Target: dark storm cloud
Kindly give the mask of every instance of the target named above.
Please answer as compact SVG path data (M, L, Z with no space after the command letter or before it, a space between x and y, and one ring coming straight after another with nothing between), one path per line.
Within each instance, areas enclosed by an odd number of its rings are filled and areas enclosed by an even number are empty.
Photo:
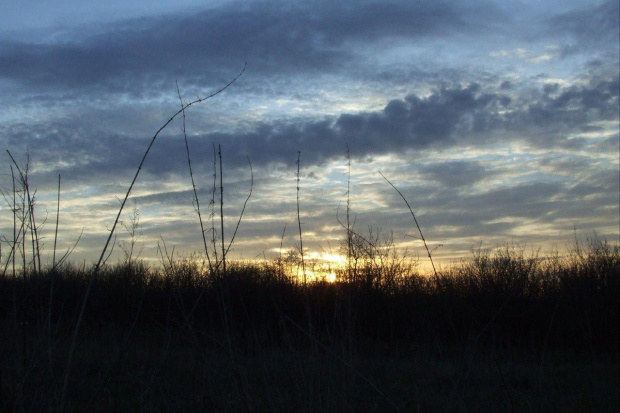
M368 46L383 39L411 39L444 36L457 32L461 35L481 31L483 16L492 15L494 21L502 19L492 7L481 3L474 10L450 2L421 1L417 2L344 2L326 3L319 6L265 2L248 5L236 4L195 14L135 19L109 26L94 35L84 28L74 39L58 43L23 43L4 41L0 43L0 77L37 87L82 88L102 85L108 91L141 94L161 83L167 84L179 78L210 85L221 80L221 76L238 70L244 61L249 61L253 72L264 79L286 73L298 75L338 69L352 59L347 46L363 43Z

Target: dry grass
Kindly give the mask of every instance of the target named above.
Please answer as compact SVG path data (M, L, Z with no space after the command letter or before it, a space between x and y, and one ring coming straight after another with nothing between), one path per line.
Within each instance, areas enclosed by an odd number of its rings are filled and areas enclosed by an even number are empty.
M69 383L68 408L73 411L240 411L246 406L261 411L618 411L619 362L618 308L620 255L617 247L595 239L584 247L576 246L568 259L525 257L522 249L507 246L494 252L480 252L436 278L401 272L387 284L362 282L312 283L306 290L281 275L279 263L230 267L226 278L209 278L193 260L179 260L165 270L145 267L141 262L102 267L85 314ZM56 274L50 330L47 325L51 271L16 279L8 276L0 277L0 336L1 411L52 411L58 407L63 370L77 313L88 279L88 270L65 265ZM234 362L229 357L222 308L228 310ZM217 290L225 285L228 295L224 306L219 305ZM307 329L308 304L312 314L312 330Z

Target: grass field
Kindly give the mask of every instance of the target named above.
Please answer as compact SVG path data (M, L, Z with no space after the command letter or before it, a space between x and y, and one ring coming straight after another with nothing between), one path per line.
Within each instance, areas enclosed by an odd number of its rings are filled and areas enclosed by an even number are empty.
M338 282L298 283L283 273L283 263L230 263L226 273L209 273L195 261L179 258L156 268L139 261L103 266L91 290L69 372L66 368L71 339L91 270L69 264L32 273L6 273L0 277L0 411L58 411L64 395L65 411L283 411L418 411L477 412L482 411L617 412L620 408L619 332L620 254L618 246L596 239L574 247L567 257L525 256L523 249L508 245L492 251L477 251L469 258L430 276L417 273L416 267L388 260L381 267L362 263L354 268L337 270ZM63 394L63 378L69 379Z

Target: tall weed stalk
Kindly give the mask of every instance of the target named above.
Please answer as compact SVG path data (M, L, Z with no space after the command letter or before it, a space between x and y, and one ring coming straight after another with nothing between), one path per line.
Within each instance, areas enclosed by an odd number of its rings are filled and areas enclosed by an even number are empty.
M130 185L125 195L113 224L98 261L91 272L90 278L84 296L76 324L73 333L65 370L63 385L61 393L60 411L65 411L70 374L73 356L75 349L78 335L91 289L96 279L107 251L109 245L113 237L114 233L122 212L148 155L158 136L177 116L193 105L201 103L218 95L228 88L245 72L246 66L245 66L238 75L222 88L204 97L200 97L190 102L185 104L164 123L155 133L145 151Z

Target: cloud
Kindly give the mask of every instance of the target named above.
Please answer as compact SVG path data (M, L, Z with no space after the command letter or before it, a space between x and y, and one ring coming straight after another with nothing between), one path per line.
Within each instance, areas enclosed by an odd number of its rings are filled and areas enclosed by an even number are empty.
M236 216L249 188L248 155L255 170L255 191L247 212L247 243L262 251L261 239L279 241L284 223L295 219L296 157L301 152L304 224L311 243L334 234L323 228L337 227L334 214L346 188L345 147L349 146L353 168L354 209L361 229L367 224L402 230L411 219L401 200L375 172L380 168L415 204L416 213L429 234L463 240L484 233L490 237L527 232L523 228L544 224L557 231L588 221L597 229L617 225L619 88L616 2L589 4L568 12L566 6L543 4L523 12L503 4L480 1L473 4L425 0L393 1L237 2L200 10L122 20L100 26L68 27L46 39L16 41L15 33L0 40L0 144L18 157L30 150L33 184L41 189L41 207L46 203L44 187L54 192L58 173L63 177L63 197L73 197L72 220L102 233L137 167L153 134L178 107L175 85L178 80L183 98L190 99L226 84L248 61L248 71L225 95L187 111L188 140L200 197L207 207L211 196L214 145L222 145L228 217ZM150 219L148 230L155 240L158 231L195 230L185 147L179 119L162 132L150 153L132 196ZM175 235L175 242L201 238L195 233Z
M544 90L536 97L507 95L500 91L493 90L485 91L480 85L457 86L439 89L427 96L409 95L405 98L392 100L382 110L352 114L343 114L333 121L325 120L301 124L263 125L250 134L229 137L249 154L258 154L257 162L284 162L300 149L307 163L318 164L341 154L345 143L349 144L352 155L358 158L428 148L451 148L457 146L488 142L517 136L537 146L548 147L553 142L559 144L575 131L596 129L592 124L605 120L617 121L618 93L618 77L581 86L554 89L557 93L553 95ZM228 140L226 136L221 136L223 142Z
M335 70L344 71L352 62L351 46L357 44L369 47L386 39L414 39L440 37L455 33L479 32L481 15L492 13L499 18L492 7L482 4L475 10L446 2L429 1L413 2L364 2L354 3L338 2L332 3L320 2L320 7L295 2L286 6L269 2L255 2L245 5L237 3L192 14L175 14L127 20L102 28L82 28L62 42L25 43L6 40L0 42L0 76L31 87L81 89L102 88L108 92L121 92L140 96L146 91L157 94L158 86L173 83L175 79L186 79L196 84L212 86L247 61L256 76L267 80L285 74L297 76Z
M487 170L478 162L456 161L442 163L438 162L424 167L421 170L422 173L432 180L440 183L441 185L453 188L459 188L473 185L482 180L487 176Z
M590 48L599 49L603 46L606 48L615 48L617 53L618 34L620 25L619 21L620 17L620 8L619 3L615 0L609 0L601 2L591 3L586 6L557 15L549 19L549 31L555 35L569 35L571 43L566 43L563 50L566 56L575 53L578 49L581 50Z
M572 86L562 87L556 84L546 84L536 90L521 94L503 90L506 82L498 82L501 86L471 84L437 88L426 96L411 94L402 99L391 99L381 110L341 114L334 118L299 120L278 120L256 123L246 132L205 132L188 136L194 167L210 170L214 145L221 144L230 168L246 169L248 155L254 165L280 164L293 166L300 150L304 166L320 165L336 158L341 158L347 143L354 159L390 154L402 154L408 151L430 149L446 149L520 140L541 148L560 147L579 149L587 142L576 138L575 133L605 133L601 121L618 121L618 77ZM128 176L137 165L150 139L149 134L105 129L96 110L83 112L79 122L69 119L1 126L4 144L17 151L30 147L36 154L37 161L66 175L82 177ZM182 137L173 124L168 134L159 137L145 165L145 170L154 175L185 174L187 169L185 147ZM475 164L454 163L433 167L423 172L447 185L459 185L461 179L476 181L484 175L484 170Z

